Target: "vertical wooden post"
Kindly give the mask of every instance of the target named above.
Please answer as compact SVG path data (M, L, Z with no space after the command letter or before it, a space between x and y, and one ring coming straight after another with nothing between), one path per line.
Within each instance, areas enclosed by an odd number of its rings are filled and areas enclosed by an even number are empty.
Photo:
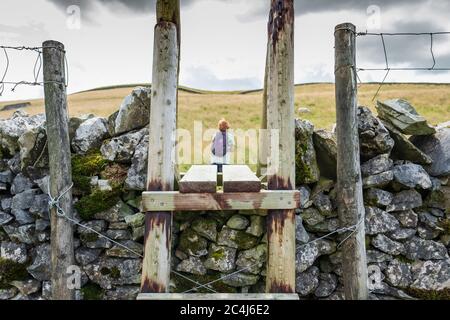
M271 0L271 8L268 29L269 38L268 44L267 113L267 124L268 130L277 130L279 135L279 143L273 143L269 144L268 179L268 188L272 190L288 190L295 189L295 148L294 107L294 9L293 0ZM295 293L295 210L270 210L268 216L267 226L268 240L268 258L266 291L272 293ZM279 157L274 156L277 153Z
M52 197L56 198L69 188L72 183L70 142L69 138L67 100L65 82L65 56L64 45L55 41L45 41L43 45L43 64L46 120L49 158L50 180L50 190ZM75 291L68 288L68 267L74 265L73 230L71 223L63 217L58 217L56 209L52 208L50 212L51 216L51 271L52 299L57 300L73 300ZM72 192L68 191L61 199L59 204L68 217L72 217Z
M266 55L265 73L264 80L263 94L262 105L261 126L261 130L259 136L258 157L257 176L260 177L266 174L267 167L268 151L268 146L267 123L267 93L268 71L268 55L269 53L267 48ZM260 162L264 160L264 163Z
M152 105L150 118L149 154L147 191L172 191L174 187L175 165L175 153L177 96L178 60L177 31L176 25L170 22L161 21L155 26L152 89ZM171 242L172 212L161 212L159 213L146 213L144 255L141 288L142 293L168 293L170 276Z
M357 87L355 42L356 36L356 27L352 24L346 23L337 26L335 30L335 83L336 91L337 135L338 157L337 161L338 199L338 209L341 227L349 227L358 225L357 230L343 245L342 249L343 263L343 276L345 296L348 300L364 299L368 298L367 279L367 272L365 242L365 230L364 221L365 211L364 207L360 165L360 150L357 120Z

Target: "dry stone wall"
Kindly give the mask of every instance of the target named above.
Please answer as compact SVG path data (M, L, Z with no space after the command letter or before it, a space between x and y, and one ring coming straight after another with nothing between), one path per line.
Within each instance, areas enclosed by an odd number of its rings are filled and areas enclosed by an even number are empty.
M372 274L371 299L405 299L448 296L450 277L449 247L450 243L450 129L445 125L433 129L405 101L390 101L381 105L380 120L369 109L362 107L358 109L364 195L366 207L367 259ZM137 87L124 101L119 111L106 119L88 115L70 119L75 215L80 222L133 250L129 251L79 226L75 228L75 259L82 272L81 279L82 288L77 291L77 299L135 299L139 291L144 229L144 216L141 211L141 193L144 189L148 152L147 115L150 109L150 89ZM48 163L44 115L30 116L17 111L10 119L0 120L0 299L49 299L51 290L50 277L50 225L48 209ZM204 288L191 290L197 286L180 275L201 283L211 282L238 270L246 270L211 285L211 289L220 292L263 292L265 285L266 237L264 211L175 213L173 228L173 250L171 292L211 292ZM296 237L297 245L296 265L297 277L296 290L302 299L342 299L340 243L346 234L326 235L340 229L336 206L336 140L333 132L315 131L313 125L306 121L296 120L297 185L301 195L301 207L297 211Z

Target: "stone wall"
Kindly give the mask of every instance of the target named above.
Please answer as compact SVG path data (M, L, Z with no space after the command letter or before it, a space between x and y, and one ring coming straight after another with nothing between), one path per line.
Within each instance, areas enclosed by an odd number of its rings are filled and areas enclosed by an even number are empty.
M384 107L383 122L373 116L367 108L359 108L362 166L364 179L366 210L367 256L371 270L380 271L380 281L373 289L372 298L407 298L445 295L450 282L450 264L448 253L450 238L449 221L450 129L442 126L437 133L407 106L395 102L392 108ZM79 226L75 227L76 262L82 271L82 289L77 292L77 299L134 299L139 292L144 216L141 212L141 193L145 187L148 144L147 124L150 105L150 90L138 87L125 99L118 112L105 119L90 115L70 119L74 205L76 219L133 250L137 255ZM17 111L12 118L0 122L0 299L48 299L50 295L50 225L48 213L48 165L44 115L30 116ZM265 284L266 241L264 212L237 212L175 213L173 229L174 233L171 287L171 292L185 292L197 286L180 275L201 283L213 281L237 270L246 269L244 272L213 283L210 288L220 292L263 292ZM297 153L297 184L302 196L302 205L297 214L297 292L304 299L342 299L342 293L339 243L347 234L335 234L323 239L319 238L339 228L335 201L336 145L333 132L315 131L311 123L296 120ZM423 134L409 139L400 132L410 135ZM210 292L202 287L196 292Z

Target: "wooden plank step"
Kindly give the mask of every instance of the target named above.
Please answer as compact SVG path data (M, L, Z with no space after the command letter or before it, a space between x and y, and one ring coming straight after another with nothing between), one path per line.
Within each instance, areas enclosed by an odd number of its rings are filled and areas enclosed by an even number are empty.
M215 193L217 189L217 166L213 165L193 165L179 182L179 189L181 193Z
M224 192L228 193L237 192L259 192L261 189L261 182L259 178L254 174L248 166L244 165L224 165L223 168L223 188Z
M143 301L148 300L155 300L160 301L164 300L187 301L204 301L209 300L218 301L223 300L227 301L232 301L267 300L299 300L299 296L296 294L277 294L273 293L263 294L227 294L223 293L205 294L167 294L155 293L145 294L141 293L143 294L139 294L137 300Z
M214 211L237 210L253 210L257 209L266 210L295 209L299 207L300 203L300 194L298 190L262 190L261 192L253 193L222 193L224 192L210 193L186 194L178 192L144 192L142 204L143 206L143 212L184 211Z

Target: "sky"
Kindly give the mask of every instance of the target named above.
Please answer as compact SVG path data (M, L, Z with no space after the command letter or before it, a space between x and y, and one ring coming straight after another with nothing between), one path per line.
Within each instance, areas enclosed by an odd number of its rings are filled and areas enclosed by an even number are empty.
M0 45L17 46L41 46L43 41L51 39L64 43L67 53L69 80L68 92L72 93L88 89L110 85L152 82L153 31L155 23L155 0L0 0ZM185 86L213 90L233 90L262 88L266 50L269 0L181 0L182 33L180 83ZM433 32L450 31L450 0L294 0L296 13L295 30L295 83L320 82L332 82L334 78L334 27L341 22L353 22L359 32ZM415 37L386 37L386 44L390 67L430 67L433 63L430 51L430 36ZM357 66L361 68L384 67L383 49L380 37L357 37ZM8 51L10 64L5 81L32 81L36 53L24 51ZM388 82L450 82L450 72L409 71L389 73ZM450 35L434 36L433 50L437 61L436 67L450 67ZM18 86L14 92L7 85L0 100L13 100L39 98L43 96L43 87ZM382 81L385 72L360 72L361 81ZM0 50L0 80L5 70L6 59Z

